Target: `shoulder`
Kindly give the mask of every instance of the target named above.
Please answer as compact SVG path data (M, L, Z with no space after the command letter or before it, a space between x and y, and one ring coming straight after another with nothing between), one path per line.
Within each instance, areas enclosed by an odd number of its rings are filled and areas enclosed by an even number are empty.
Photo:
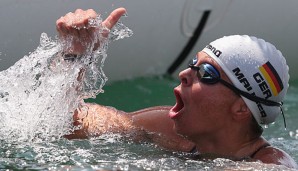
M282 150L272 146L267 146L269 147L264 148L257 153L254 157L255 160L258 160L264 163L271 164L283 165L288 167L298 169L298 167L296 163L291 156L290 156L285 152Z

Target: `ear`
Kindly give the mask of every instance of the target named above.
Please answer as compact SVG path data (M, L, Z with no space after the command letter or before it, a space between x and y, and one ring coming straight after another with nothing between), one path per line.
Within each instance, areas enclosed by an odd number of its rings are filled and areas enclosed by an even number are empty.
M240 96L234 103L232 106L232 109L233 119L237 120L237 121L249 119L251 118L251 112L244 101Z

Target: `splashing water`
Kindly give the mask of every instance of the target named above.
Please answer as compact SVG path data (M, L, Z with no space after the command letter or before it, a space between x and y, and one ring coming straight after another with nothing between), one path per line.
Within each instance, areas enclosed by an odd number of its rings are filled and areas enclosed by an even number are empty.
M218 159L211 161L200 161L188 159L188 155L166 151L150 143L139 144L121 139L121 135L113 134L107 134L88 140L68 140L60 137L72 130L72 115L74 110L82 104L82 98L95 97L98 93L103 92L102 88L107 80L102 69L107 55L106 51L110 42L116 40L131 36L132 31L119 22L110 33L108 38L101 37L101 32L105 32L106 28L99 28L99 32L94 35L94 42L88 45L88 50L82 57L71 60L64 60L61 54L62 47L67 47L71 37L65 42L49 39L45 33L41 35L39 47L32 53L19 61L7 70L0 72L0 128L0 140L1 144L0 155L0 169L22 170L26 169L39 170L159 170L272 170L291 170L281 166L271 165L249 162L235 162L225 159ZM91 21L94 27L100 27L101 18ZM93 45L99 40L101 45L98 50L93 51ZM285 141L294 143L288 148L297 146L297 141ZM78 79L80 71L85 71L82 78Z
M83 98L95 97L98 93L103 92L102 88L107 80L107 78L102 70L107 53L108 44L112 41L132 36L132 31L119 22L111 31L105 28L101 26L102 19L98 16L96 19L88 21L91 26L100 31L94 33L92 43L86 44L87 52L80 57L72 60L64 60L61 52L63 48L67 48L73 38L69 36L64 42L57 39L53 40L44 33L41 34L40 40L40 44L35 51L27 56L25 56L14 65L5 71L0 72L0 78L1 82L0 87L0 128L1 126L0 134L1 140L10 141L52 141L72 131L72 115L76 108L83 103ZM110 31L108 38L103 37L101 33L105 33ZM94 44L100 43L100 47L94 51Z

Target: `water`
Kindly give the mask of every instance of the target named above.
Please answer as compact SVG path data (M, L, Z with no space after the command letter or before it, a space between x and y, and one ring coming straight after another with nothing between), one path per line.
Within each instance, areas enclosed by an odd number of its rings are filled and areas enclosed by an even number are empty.
M258 163L236 162L224 159L217 159L213 161L202 161L192 160L188 154L167 151L149 143L136 143L129 139L117 134L105 134L98 137L85 140L67 140L62 136L72 130L71 122L72 112L77 106L82 105L81 99L85 97L93 97L97 94L103 92L102 87L107 79L101 69L107 56L106 50L109 40L102 40L103 47L98 52L85 54L84 60L78 60L74 63L62 61L59 52L64 42L49 39L46 34L42 34L39 47L32 53L25 57L9 69L0 73L1 82L0 87L0 113L1 117L0 126L0 141L1 145L0 152L0 169L11 170L92 170L99 170L103 169L112 170L225 170L288 170L282 166L266 165ZM172 90L180 82L173 77L163 76L158 77L140 78L110 83L104 88L105 93L97 95L96 99L85 100L115 107L128 112L156 105L172 105L176 102ZM265 131L264 136L274 145L283 149L298 161L298 130L297 125L298 117L294 115L298 109L297 104L298 82L292 82L284 106L288 129L284 130L282 117L279 117L274 125L269 125ZM127 31L125 25L119 24L109 38L115 40L123 38L121 30ZM77 76L81 67L87 70L83 83L77 80Z
M104 89L106 93L100 95L97 99L88 101L95 102L101 104L115 107L121 110L128 111L128 112L156 105L173 105L175 102L175 98L172 91L174 87L178 85L179 81L172 77L152 77L148 78L139 78L132 80L121 81L106 85ZM283 107L286 119L287 127L285 130L282 116L280 115L277 119L275 123L267 126L269 127L264 129L264 136L269 142L278 147L282 149L292 156L297 163L298 159L298 118L296 114L298 109L297 99L298 89L298 80L290 82L290 85L287 96L286 96Z
M222 159L207 162L191 160L186 154L167 151L149 143L135 143L116 134L108 134L98 137L86 140L69 140L62 138L52 141L43 141L38 143L30 142L22 142L12 143L1 140L0 161L0 168L15 170L21 169L38 170L83 170L98 170L102 169L113 170L176 170L221 170L225 169L236 170L288 170L284 168L271 165L264 165L257 163L234 162ZM178 84L177 80L170 77L151 77L149 78L139 78L131 80L120 81L109 84L104 87L105 93L99 94L95 100L93 99L87 100L116 107L120 110L131 111L155 105L172 105L175 100L171 89ZM288 96L285 101L285 110L288 127L285 132L281 116L274 125L269 125L269 128L265 129L265 137L274 145L283 149L291 155L297 161L298 157L297 122L297 118L295 114L298 108L296 102L298 90L297 82L291 84Z

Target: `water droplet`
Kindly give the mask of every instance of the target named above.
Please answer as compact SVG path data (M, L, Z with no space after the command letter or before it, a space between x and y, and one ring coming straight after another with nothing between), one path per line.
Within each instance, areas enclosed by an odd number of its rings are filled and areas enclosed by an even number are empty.
M128 17L128 15L126 11L122 16L123 17Z

